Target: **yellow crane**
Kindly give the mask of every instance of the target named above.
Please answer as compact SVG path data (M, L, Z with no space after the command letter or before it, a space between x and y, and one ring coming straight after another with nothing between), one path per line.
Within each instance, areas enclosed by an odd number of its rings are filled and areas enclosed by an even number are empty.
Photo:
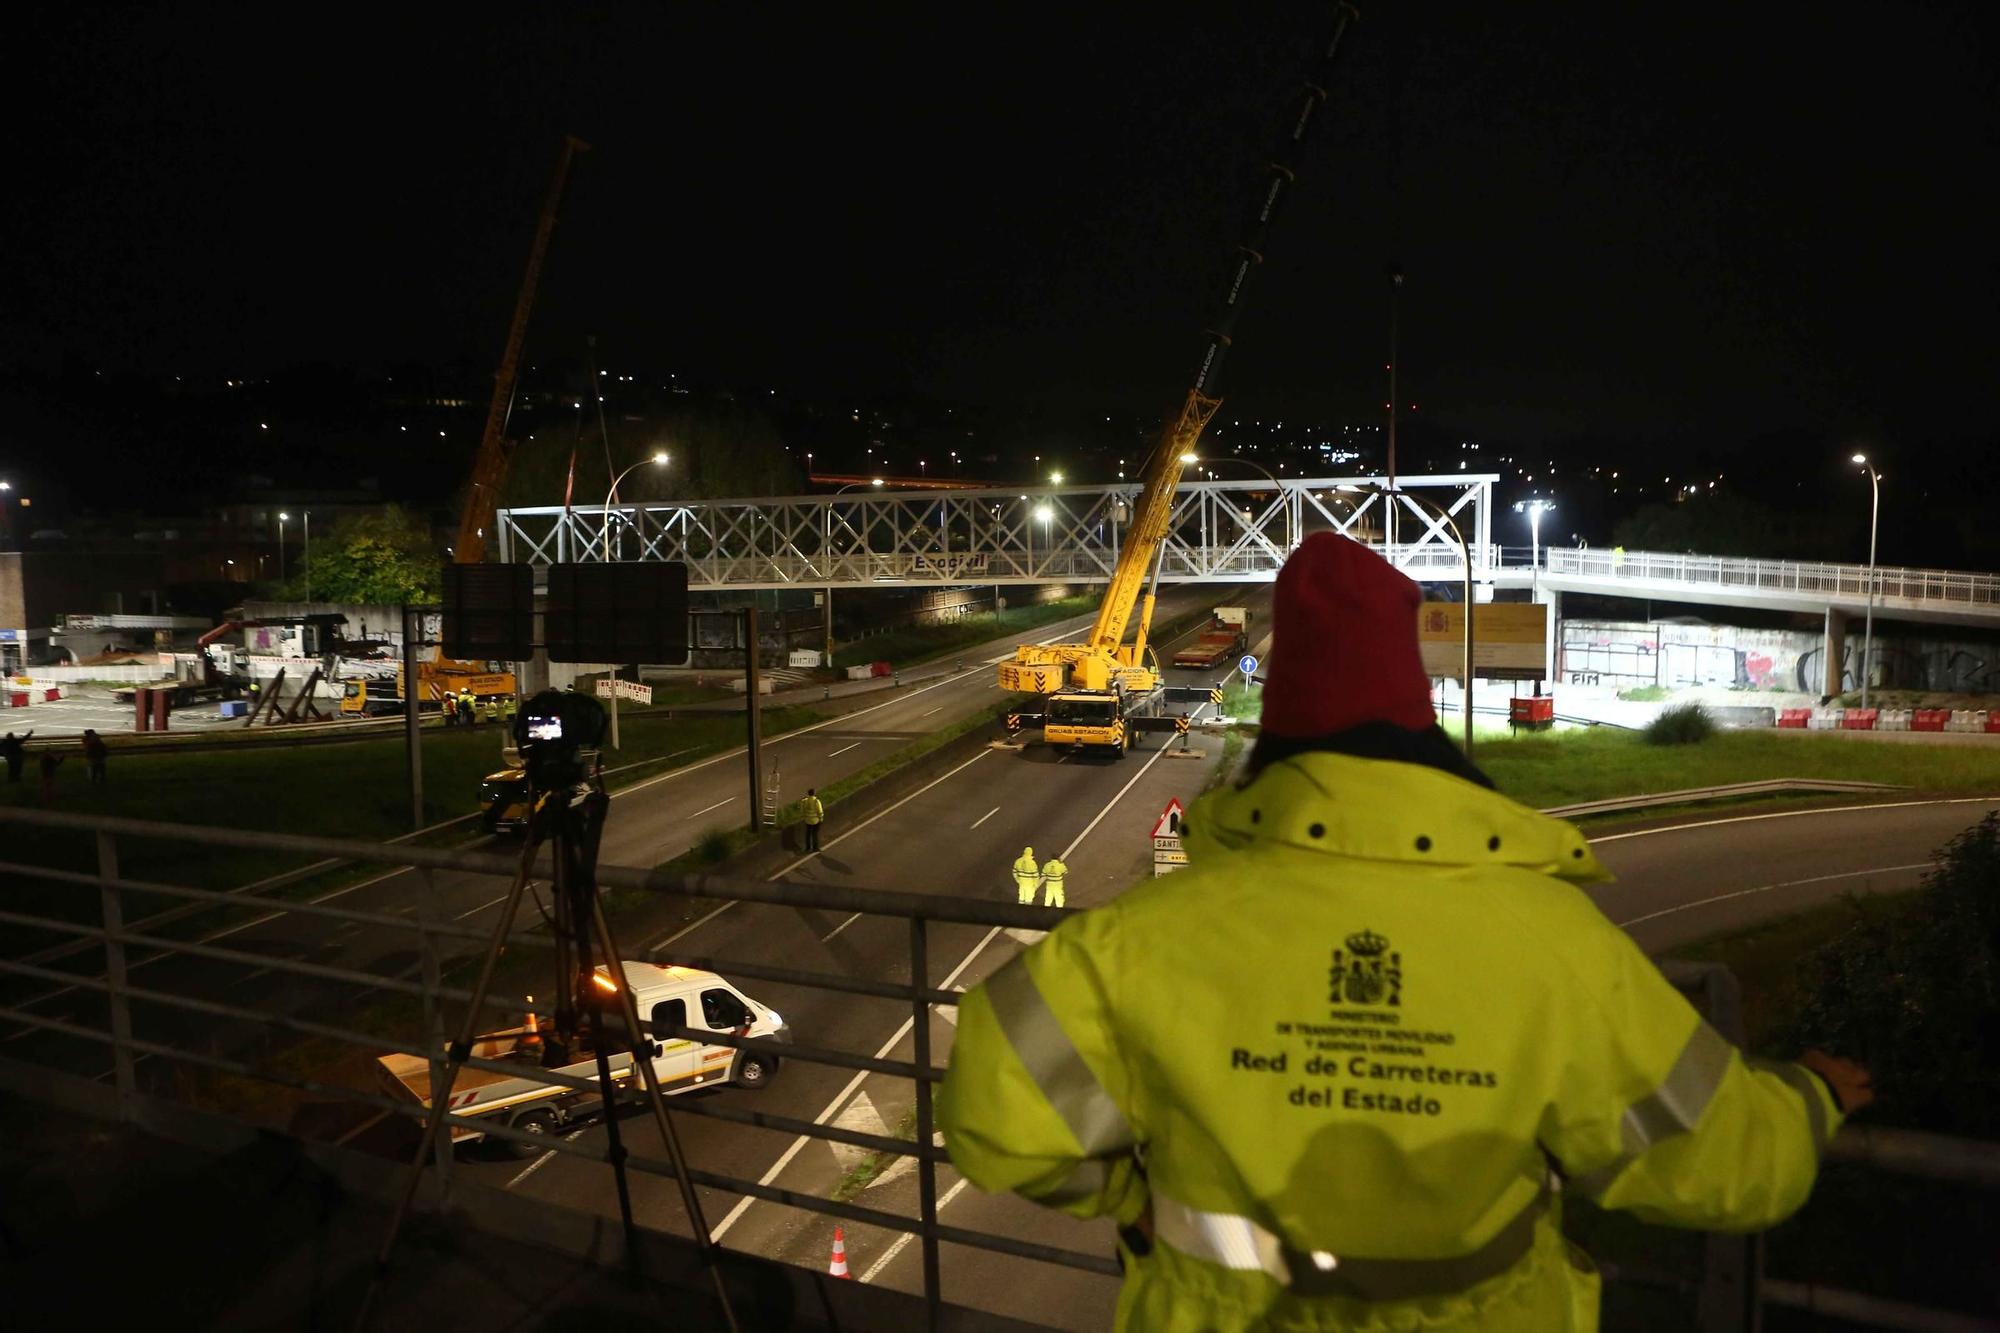
M1088 638L1079 644L1018 645L1014 660L999 666L1000 688L1043 696L1044 739L1049 743L1124 753L1132 742L1129 720L1156 700L1161 674L1147 642L1174 499L1184 466L1193 461L1200 436L1222 401L1216 387L1250 281L1263 262L1268 233L1296 175L1296 156L1327 98L1326 79L1357 9L1345 3L1335 5L1333 28L1304 84L1297 110L1268 161L1245 236L1237 249L1218 320L1206 333L1204 351L1194 381L1147 458L1141 474L1141 490L1123 546ZM1128 644L1125 637L1150 572L1134 638Z

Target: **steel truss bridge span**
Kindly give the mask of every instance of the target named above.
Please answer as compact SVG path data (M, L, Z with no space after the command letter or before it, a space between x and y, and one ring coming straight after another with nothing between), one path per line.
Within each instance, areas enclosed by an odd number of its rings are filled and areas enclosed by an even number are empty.
M498 514L500 559L513 562L678 561L688 566L690 588L711 590L1107 581L1141 488L1135 482L1101 486L1052 486L951 491L861 491L834 495L506 509ZM1177 489L1158 577L1168 584L1272 580L1287 554L1311 531L1335 531L1369 542L1420 581L1460 581L1465 574L1458 538L1439 514L1448 514L1470 546L1474 579L1488 579L1498 567L1491 539L1493 474L1400 477L1393 498L1383 476L1183 482Z

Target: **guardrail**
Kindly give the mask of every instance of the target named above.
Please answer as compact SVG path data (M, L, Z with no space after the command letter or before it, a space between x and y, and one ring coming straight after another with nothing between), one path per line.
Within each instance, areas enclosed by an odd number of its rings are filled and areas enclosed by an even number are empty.
M489 932L442 918L435 877L444 871L511 881L518 861L497 855L0 808L0 827L89 838L96 859L94 871L0 860L11 885L38 881L77 892L76 910L62 913L0 910L24 950L53 938L101 946L102 971L55 969L49 951L0 957L0 977L8 978L0 1022L63 1039L59 1053L108 1047L120 1114L138 1121L149 1107L186 1103L180 1070L204 1070L299 1091L416 1121L425 1113L413 1104L297 1072L268 1057L273 1038L318 1038L373 1055L396 1052L428 1060L437 1078L445 1067L445 1006L469 1004L472 995L441 980L449 947L471 955ZM779 1045L701 1028L642 1024L650 1033L908 1080L914 1090L916 1137L909 1140L711 1102L671 1099L668 1111L916 1159L919 1192L917 1217L811 1195L690 1165L691 1184L914 1236L921 1242L924 1296L932 1328L941 1314L940 1242L1106 1276L1119 1273L1114 1258L939 1222L936 1167L949 1159L932 1134L932 1087L944 1074L932 1061L930 1024L933 1008L956 1005L960 993L934 985L929 960L934 925L1047 930L1068 912L955 897L676 875L601 865L597 878L606 889L891 918L907 924L907 983L708 956L692 950L656 949L651 959L843 995L903 1002L910 1007L910 1059L867 1056L808 1043ZM200 847L227 846L415 870L421 886L416 917L310 902L249 901L272 916L374 928L417 939L416 961L400 973L366 971L203 938L174 938L126 921L133 899L165 899L188 908L242 908L244 895L130 878L120 871L120 846L132 840ZM1886 1169L2000 1187L2000 1168L1990 1147L1932 1136L1847 1130L1833 1152ZM1738 1237L1710 1238L1702 1286L1703 1328L1750 1328L1750 1323L1708 1314L1729 1305L1754 1312L1758 1254ZM134 980L134 969L167 954L301 981L286 1007L255 1008L214 997L228 992L180 969L163 970L156 985ZM401 995L418 1001L418 1015L390 1032L364 1032L323 1020L356 992ZM1726 1034L1740 1040L1732 977L1710 964L1676 978ZM541 1150L605 1162L605 1149L450 1113L445 1123ZM37 1010L53 993L77 990L104 997L105 1026ZM54 1081L46 1069L4 1055L0 1071L14 1087L46 1087ZM676 1175L668 1161L630 1152L628 1167L667 1179ZM515 946L549 948L551 941L532 927L509 937ZM487 1006L516 1022L524 1006L512 999L489 998ZM545 1072L548 1081L595 1093L597 1082ZM515 1075L519 1066L472 1057L468 1067ZM448 1177L452 1155L441 1137L435 1168ZM161 1060L162 1076L141 1078L140 1060ZM134 1010L147 1014L149 1036L135 1035ZM1767 1293L1781 1302L1799 1294L1777 1283ZM169 1019L204 1035L185 1039ZM1846 1294L1809 1290L1822 1303ZM55 990L26 995L20 982Z

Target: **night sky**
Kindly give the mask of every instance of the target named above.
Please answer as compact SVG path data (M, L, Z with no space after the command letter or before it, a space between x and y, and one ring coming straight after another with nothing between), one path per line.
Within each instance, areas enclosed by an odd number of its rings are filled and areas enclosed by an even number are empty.
M870 399L902 394L1141 415L1166 411L1187 384L1251 181L1326 17L1320 6L1205 6L1185 16L1139 6L506 10L412 17L405 7L332 11L55 7L10 11L3 61L13 158L0 210L0 355L17 371L79 362L153 374L250 374L303 362L490 366L498 350L541 193L565 129L587 138L544 283L530 352L571 355L595 331L603 365L674 369L715 382ZM1230 412L1346 421L1380 419L1390 261L1404 266L1404 397L1470 438L1604 440L1608 450L1738 441L1781 430L1872 441L1885 456L1967 449L1994 438L1996 45L1992 5L1816 5L1628 12L1592 7L1365 5L1229 367Z

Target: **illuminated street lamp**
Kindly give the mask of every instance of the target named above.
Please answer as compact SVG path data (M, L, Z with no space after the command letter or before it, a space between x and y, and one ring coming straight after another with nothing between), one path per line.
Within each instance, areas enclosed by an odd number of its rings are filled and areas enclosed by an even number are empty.
M665 466L671 459L665 450L655 451L650 459L633 464L614 477L603 507L604 547L604 559L608 564L612 559L611 528L611 508L616 498L619 484L633 471L649 462L656 466ZM618 668L623 664L614 664L610 705L610 742L613 749L621 748L619 717Z
M649 463L658 466L665 466L670 460L669 454L662 450L654 453L651 458L632 465L622 471L613 479L603 507L604 519L604 559L607 563L612 559L610 510L616 498L619 485L631 472Z
M827 582L823 595L823 635L825 642L825 665L830 669L833 665L834 646L832 605L833 587L832 581L833 561L831 546L831 515L833 506L831 500L823 509L821 554L827 565ZM840 486L832 494L836 497L848 490L865 484L877 488L884 486L884 478L876 477L866 482L853 482Z
M279 541L280 553L279 577L282 581L286 575L285 544L286 525L289 519L289 513L281 512L277 515L279 527Z
M1051 484L1059 486L1064 483L1064 474L1059 470L1051 471Z
M1879 513L1879 484L1882 476L1868 461L1864 453L1855 453L1851 461L1865 470L1871 479L1871 513L1869 567L1869 588L1865 624L1863 661L1861 670L1862 686L1862 709L1869 708L1870 663L1872 654L1872 622L1877 593L1877 540Z
M1531 531L1531 597L1537 586L1539 566L1539 528L1541 515L1556 508L1553 500L1533 499L1514 503L1514 511L1528 514Z
M1208 460L1213 464L1236 463L1251 468L1261 473L1277 487L1286 518L1285 549L1289 551L1295 548L1295 534L1292 529L1291 509L1288 503L1283 503L1284 492L1283 483L1268 469L1254 461L1232 456ZM1198 463L1202 460L1190 453L1181 455L1181 461L1185 464ZM1249 511L1245 511L1245 518L1250 517Z

